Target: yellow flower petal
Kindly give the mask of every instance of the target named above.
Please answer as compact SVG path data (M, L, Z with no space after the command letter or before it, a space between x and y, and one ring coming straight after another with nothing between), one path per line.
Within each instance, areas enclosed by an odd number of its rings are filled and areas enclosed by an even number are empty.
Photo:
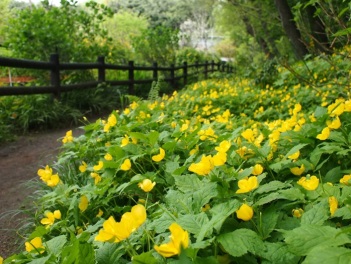
M84 212L88 207L89 202L88 198L84 195L82 195L80 199L79 206L78 206L81 212Z
M160 153L157 155L152 156L152 160L156 162L159 162L163 160L165 156L165 152L163 148L161 148L159 149Z
M252 177L242 179L238 181L238 185L239 189L235 192L238 193L246 193L251 191L258 187L258 181L256 176L250 176Z
M244 204L240 206L240 207L236 212L237 218L238 218L244 221L248 221L252 219L254 213L253 208L246 204Z
M149 179L145 179L137 185L145 192L150 192L156 184L156 182L153 182Z
M131 169L131 163L130 159L125 159L123 163L121 165L120 169L124 171L127 171Z

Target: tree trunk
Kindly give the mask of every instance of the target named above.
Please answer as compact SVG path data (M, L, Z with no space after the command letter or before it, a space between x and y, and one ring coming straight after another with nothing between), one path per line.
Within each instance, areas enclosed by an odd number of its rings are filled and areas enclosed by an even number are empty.
M281 20L283 28L285 31L292 45L295 55L298 59L302 59L304 56L308 54L308 50L304 44L301 40L301 35L293 19L293 15L287 2L287 0L274 0L274 2L279 13Z
M325 27L323 23L319 17L315 16L316 10L315 6L309 5L306 7L306 11L310 27L311 33L312 38L316 48L321 52L323 52L330 53L329 44L330 43L326 33Z

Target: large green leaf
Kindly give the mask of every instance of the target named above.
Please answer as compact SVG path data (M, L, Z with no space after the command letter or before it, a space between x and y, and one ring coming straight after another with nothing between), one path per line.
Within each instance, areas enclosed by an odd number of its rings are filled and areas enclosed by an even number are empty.
M332 247L332 245L329 247L316 247L309 252L303 264L349 264L351 261L351 250L346 248L340 247Z
M121 256L125 253L123 249L124 249L122 244L112 243L103 243L102 247L98 248L96 252L96 263L99 264L107 264L105 263L114 264L119 264Z
M307 224L289 231L284 232L285 241L287 244L290 252L300 256L304 256L308 254L312 249L318 246L326 246L330 245L337 246L346 244L351 242L350 238L340 230L329 226L309 225Z
M196 238L200 231L202 226L206 225L209 221L208 217L207 217L206 213L202 213L195 215L191 214L180 216L178 222L182 227L184 229L195 235Z
M59 255L64 245L67 241L66 235L61 235L56 237L46 242L46 246L49 252L55 254L55 255Z
M276 243L264 242L265 248L266 248L263 254L263 258L269 261L269 263L280 264L287 264L285 263L294 264L299 262L300 257L297 256L288 251L288 248L286 244L279 242Z
M199 242L203 240L206 235L208 235L212 234L213 227L218 232L220 229L223 223L226 219L229 216L239 208L240 204L240 202L236 200L230 200L230 201L216 205L211 209L209 211L212 216L211 220L206 224L202 226L202 227L198 235L197 241L195 242Z
M262 255L265 249L264 243L263 242L256 232L249 229L238 229L233 232L221 235L217 237L218 242L222 245L226 252L235 257L239 257L249 252L256 255Z
M153 256L151 251L148 252L144 253L143 253L139 255L133 256L132 260L132 264L155 264L159 263L157 259Z
M326 200L314 205L312 208L304 213L301 218L301 225L310 224L319 225L323 225L323 224L329 217L329 209L328 202Z

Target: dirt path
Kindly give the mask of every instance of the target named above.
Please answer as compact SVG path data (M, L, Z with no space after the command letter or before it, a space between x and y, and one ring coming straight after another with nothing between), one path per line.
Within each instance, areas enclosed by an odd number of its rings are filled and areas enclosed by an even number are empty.
M28 187L28 181L37 178L37 170L54 161L61 145L61 139L70 128L37 133L33 133L19 138L14 142L3 145L0 145L0 256L6 258L19 250L23 250L23 241L16 233L26 219L18 213L20 209L27 209L31 203L30 195L34 190ZM73 135L76 136L83 133L83 130L79 128L73 128Z

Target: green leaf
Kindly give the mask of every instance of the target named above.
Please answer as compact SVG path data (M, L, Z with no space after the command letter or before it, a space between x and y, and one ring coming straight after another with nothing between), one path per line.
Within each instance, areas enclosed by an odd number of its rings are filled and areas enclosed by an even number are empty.
M299 227L289 231L284 231L285 242L288 244L289 251L299 256L304 256L308 254L314 247L321 246L326 246L330 245L337 246L346 244L351 242L350 238L340 230L329 226L309 225L306 224Z
M314 114L315 118L319 119L318 118L327 114L327 109L324 107L322 107L318 106L315 111Z
M150 252L143 253L139 255L133 256L132 260L132 264L157 264L158 262L158 260L152 255L152 251L148 251Z
M286 158L291 155L295 153L307 145L309 144L299 144L290 149L288 153L285 155L285 159Z
M103 243L101 248L99 248L96 252L96 263L99 264L104 264L108 263L111 264L118 264L120 263L120 259L124 254L125 253L123 245L119 243Z
M317 247L311 250L308 254L306 258L303 263L306 264L349 264L351 259L351 250L346 248L340 247L332 247L332 245L328 246L330 247Z
M50 258L51 257L53 256L51 255L49 255L47 256L35 259L29 262L26 263L29 264L43 264L47 263L47 262ZM23 263L25 262L21 262L19 263Z
M262 185L261 185L255 190L255 194L260 194L268 192L274 191L288 187L292 186L289 184L278 181L272 181L266 184Z
M277 212L275 203L269 208L265 209L262 213L261 218L261 235L263 238L264 239L268 238L270 234L275 228L277 224L279 216L280 215L279 212Z
M280 242L274 243L266 242L265 240L264 244L266 249L263 254L262 257L267 260L271 263L278 264L285 264L287 263L292 264L299 263L299 261L300 257L297 256L288 251L288 248L286 244Z
M46 242L46 246L49 252L53 253L55 255L59 255L65 243L67 242L66 235L61 235L56 237Z
M202 186L203 185L201 180L194 174L188 174L186 175L174 176L175 181L175 185L177 186L179 190L186 193L187 192L192 192L201 188Z
M196 238L200 231L202 226L206 225L209 221L208 217L207 217L206 213L202 212L202 213L195 215L191 214L180 216L177 222L184 229L195 235Z
M151 131L148 135L149 142L151 146L154 146L157 142L159 138L159 132L157 131Z
M198 235L196 243L197 242L199 242L203 240L206 235L210 235L212 232L213 228L218 231L219 231L223 223L226 219L229 216L239 208L240 204L240 202L236 200L230 200L230 201L216 205L211 209L208 211L211 213L212 217L210 221L207 224L203 225Z
M263 254L265 247L263 242L256 232L249 229L243 229L238 229L233 232L218 236L217 241L223 246L224 250L234 257L238 257L242 256L248 252L253 253L251 254L259 255Z
M323 224L329 217L329 208L328 203L326 200L314 205L313 206L310 210L309 210L304 213L303 214L301 218L301 225L312 225L310 224L319 225L323 225Z

